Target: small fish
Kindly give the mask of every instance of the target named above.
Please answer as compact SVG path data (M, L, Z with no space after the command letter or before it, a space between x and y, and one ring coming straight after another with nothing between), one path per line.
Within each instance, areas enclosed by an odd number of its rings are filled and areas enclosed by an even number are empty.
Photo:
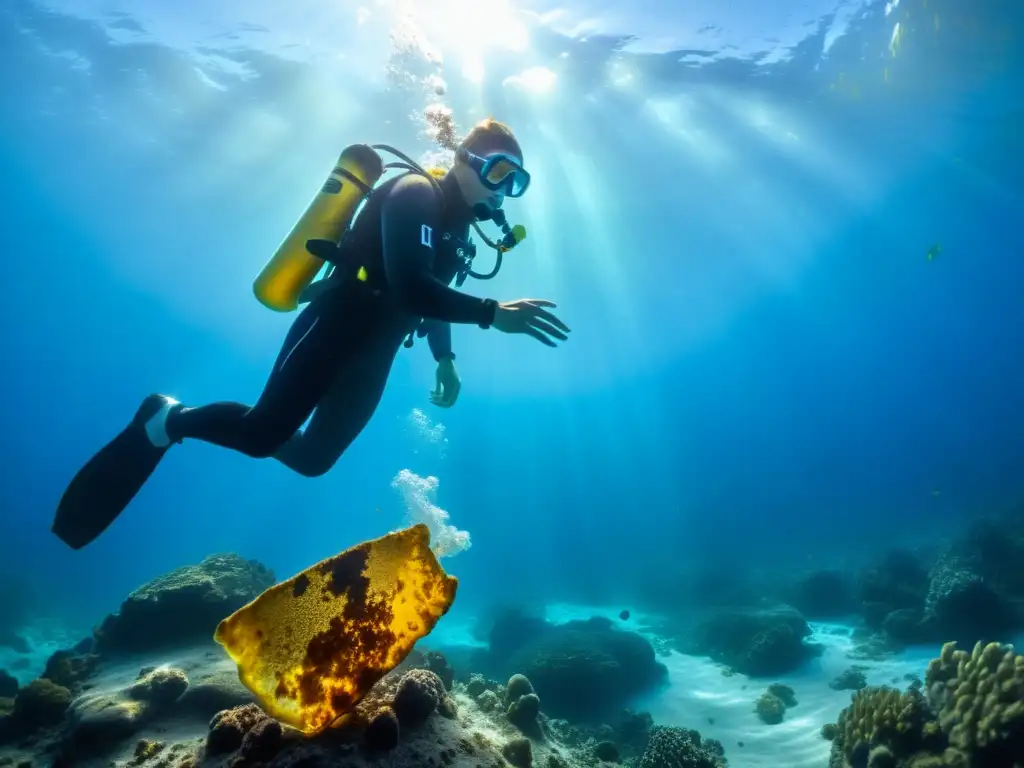
M942 249L940 244L935 243L927 250L926 255L928 261L933 261L936 257L942 253Z
M630 617L630 610L625 609L620 612L619 617L622 621L627 621Z

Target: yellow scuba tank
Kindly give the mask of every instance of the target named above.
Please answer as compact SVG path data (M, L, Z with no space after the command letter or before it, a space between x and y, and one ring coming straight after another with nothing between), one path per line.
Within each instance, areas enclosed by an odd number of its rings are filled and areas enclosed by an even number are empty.
M267 307L275 311L287 312L297 309L299 295L312 281L325 263L308 252L306 242L313 239L326 239L338 242L351 224L356 209L383 175L385 169L381 158L373 148L364 144L355 144L344 149L329 176L302 216L254 281L253 288L256 298Z

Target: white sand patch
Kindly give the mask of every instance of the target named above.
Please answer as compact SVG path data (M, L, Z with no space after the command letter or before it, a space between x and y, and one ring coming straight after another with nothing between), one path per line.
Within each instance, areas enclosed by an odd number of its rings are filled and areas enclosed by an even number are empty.
M76 634L59 625L48 623L32 626L28 626L18 632L28 643L30 650L28 654L21 654L8 647L0 647L0 668L17 678L20 685L25 685L42 674L48 659L58 650L71 648L82 639L81 633Z
M484 640L480 640L474 637L475 619L471 617L453 617L449 615L444 618L429 635L418 643L417 647L421 649L451 647L482 648L488 647L488 643Z
M865 661L848 658L847 653L853 650L852 627L839 623L811 623L812 635L808 640L825 646L825 651L797 672L775 678L752 680L742 675L724 676L725 667L707 658L688 656L674 651L657 659L668 668L668 684L662 689L634 700L633 709L650 712L657 724L694 728L706 737L722 741L732 768L821 768L827 764L830 744L819 736L822 725L835 721L853 692L832 690L828 683L854 664L862 666L868 685L891 685L904 690L910 682L903 677L911 673L923 678L928 661L938 655L940 646L915 648L882 661ZM656 648L664 647L666 640L651 629L664 623L661 617L631 610L628 620L619 619L619 607L553 604L546 607L545 619L557 623L599 616L610 618L619 629L632 630L648 638ZM787 684L795 690L798 705L788 710L782 724L766 726L755 713L754 703L772 681Z
M669 669L669 686L663 691L646 696L636 702L637 707L650 712L656 723L696 728L705 736L722 741L732 768L820 768L827 765L830 743L821 738L820 731L824 724L835 721L843 708L848 705L852 691L834 691L828 684L839 674L854 664L862 665L869 686L885 684L904 689L910 684L903 675L914 674L923 677L927 662L938 654L939 647L915 649L883 661L850 660L845 654L853 647L848 626L814 624L811 640L826 646L822 656L811 660L799 672L770 679L752 680L742 675L724 676L724 667L708 659L674 653L659 659ZM763 723L754 710L755 701L771 682L781 682L794 688L798 706L788 709L783 723L771 726Z

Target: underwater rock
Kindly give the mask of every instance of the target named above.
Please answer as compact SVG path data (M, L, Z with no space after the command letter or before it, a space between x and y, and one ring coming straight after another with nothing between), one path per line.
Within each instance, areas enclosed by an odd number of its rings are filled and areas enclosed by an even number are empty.
M402 725L415 727L422 724L435 711L444 711L451 706L442 682L435 673L421 669L414 669L405 673L401 678L391 706Z
M845 576L837 570L819 570L799 580L789 591L788 601L806 617L814 619L824 619L844 616L854 611L856 607L851 588Z
M617 763L620 759L620 755L619 750L616 744L610 741L601 741L595 746L594 755L599 761Z
M42 677L75 692L95 673L99 662L99 656L87 653L80 653L73 650L58 650L48 658Z
M486 679L481 675L474 673L466 685L466 694L475 699L486 690L488 690L488 684Z
M1001 517L975 521L953 545L953 551L961 558L971 563L972 567L994 591L1007 599L1016 600L1024 599L1024 570L1020 567L1024 559L1024 504Z
M524 674L543 702L545 713L553 717L560 717L573 721L586 721L619 711L630 697L641 693L662 682L667 676L667 669L656 660L653 646L641 635L615 627L608 619L597 617L587 621L575 621L552 626L516 651L508 663L508 671Z
M768 725L775 725L783 722L786 706L781 698L769 692L766 692L757 699L755 706L755 710L761 720Z
M370 752L385 752L390 751L397 747L400 739L400 724L397 716L390 707L385 707L377 712L370 720L364 734L364 743Z
M435 673L441 681L446 691L451 691L454 683L455 675L454 670L445 655L437 651L428 651L425 655L425 661L426 669Z
M804 641L812 633L802 614L787 606L773 609L724 611L714 616L699 625L684 645L683 651L692 655L705 655L743 674L751 676L773 676L793 671L807 660L820 652L820 648Z
M650 732L654 725L652 716L647 712L638 713L627 709L621 713L617 724L614 729L615 740L623 749L642 753L650 739Z
M181 670L167 667L141 670L136 680L124 688L84 694L73 701L68 713L66 730L62 746L62 758L72 762L88 756L102 754L112 750L121 742L132 735L177 702L188 686L188 679Z
M455 680L455 672L447 657L439 651L428 651L424 652L414 649L406 658L403 663L403 667L426 669L436 674L442 682L446 691L451 691Z
M509 705L514 703L523 696L535 693L533 686L529 679L525 675L519 674L514 674L509 680L505 688L505 704Z
M926 616L933 618L934 631L929 639L950 638L967 646L981 640L1006 640L1020 622L1020 617L1013 606L993 589L968 561L946 553L931 570L929 590L926 600Z
M130 652L134 653L185 645L197 641L208 642L221 620L251 601L274 583L274 575L269 569L255 561L246 560L235 554L209 556L197 565L186 566L156 579L137 589L123 602L119 611L107 617L96 632L95 649L101 655Z
M889 645L896 647L934 642L941 636L934 619L926 616L923 610L914 608L896 609L887 614L882 622L881 627Z
M212 766L287 768L333 767L364 768L386 765L395 768L415 768L453 766L507 766L506 759L547 768L581 768L584 764L559 754L559 746L516 739L500 708L488 717L475 708L453 720L437 710L427 711L430 705L446 694L437 675L424 669L394 670L381 679L357 706L355 711L343 726L303 737L298 730L279 723L253 705L218 714L211 722L206 739L205 756L199 765ZM529 763L525 763L525 749L519 741L529 744ZM452 695L462 696L461 689Z
M508 719L518 730L531 739L542 740L544 736L540 721L541 708L539 696L534 693L529 693L515 699L508 707L507 712Z
M502 754L508 762L517 768L531 768L533 763L531 742L525 738L518 738L512 740L505 745L502 750Z
M532 614L521 608L510 607L499 610L494 616L486 633L486 639L488 643L488 656L495 669L503 669L514 653L526 645L537 640L553 627L541 617Z
M795 692L793 688L787 685L780 683L773 683L767 687L767 692L779 698L787 709L798 706L798 702L795 696Z
M142 670L137 679L126 691L127 696L133 700L145 702L153 707L160 708L168 706L178 700L190 685L188 679L183 671L174 668L164 667L148 670Z
M202 673L193 679L177 703L177 710L207 721L219 712L248 704L255 703L255 696L240 682L236 669L219 669L211 672Z
M231 752L240 748L247 733L258 723L269 718L256 704L247 704L218 713L211 721L205 744L207 753L211 755L219 755Z
M499 709L503 706L497 694L491 690L485 690L476 698L476 702L479 708L484 712L489 713Z
M884 603L874 602L864 602L861 606L860 613L864 620L864 626L872 631L878 631L882 630L885 620L890 614L894 612L890 605ZM923 613L923 608L912 608L910 609L895 609L898 610L909 610L919 614Z
M0 633L0 646L6 647L20 654L29 654L31 651L31 647L25 638L16 632L10 631Z
M850 667L836 677L829 683L829 687L835 690L861 690L867 686L866 676L864 671L865 667L859 665L855 665Z
M31 682L20 690L15 698L13 710L10 715L11 723L16 731L30 732L39 728L58 724L63 721L65 713L71 702L71 694L68 689L44 678L40 678Z
M19 681L5 670L0 669L0 698L7 698L12 699L17 695L19 688Z
M878 617L879 625L868 624L877 629L885 615L894 610L904 608L923 608L929 585L928 573L914 554L900 549L889 553L878 563L862 571L859 576L858 585L858 597L862 603L878 604L873 613Z
M702 740L698 731L677 727L655 726L651 731L649 743L642 757L638 763L636 768L666 768L666 766L685 768L725 768L727 764L724 749L719 741L711 739Z
M237 755L232 762L232 768L262 767L268 764L282 749L286 742L285 735L281 723L271 718L267 717L256 722L245 734Z
M62 746L62 757L73 765L78 760L112 751L122 742L136 733L141 727L147 711L143 704L118 695L96 694L87 694L75 700L69 712L67 727Z

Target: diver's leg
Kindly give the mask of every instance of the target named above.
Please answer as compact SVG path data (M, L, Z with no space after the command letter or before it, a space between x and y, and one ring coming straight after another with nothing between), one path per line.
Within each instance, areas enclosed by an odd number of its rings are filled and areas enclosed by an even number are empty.
M158 466L170 445L190 436L258 457L270 456L296 432L328 390L342 360L357 358L365 345L364 336L369 307L356 299L326 295L306 308L292 326L259 402L252 409L238 403L219 403L190 410L164 396L152 395L146 398L127 427L87 462L72 480L62 496L51 530L75 550L85 546L97 537L120 515Z
M238 402L221 402L195 408L180 408L169 413L166 425L167 437L173 441L192 438L235 450L256 458L267 458L297 432L329 389L341 361L351 354L353 345L359 344L359 334L335 296L308 306L292 326L258 402L252 408Z
M396 352L390 343L368 351L367 357L339 370L328 392L318 404L306 429L295 433L274 455L277 460L297 473L309 477L321 476L329 471L365 427L374 413L383 394Z

